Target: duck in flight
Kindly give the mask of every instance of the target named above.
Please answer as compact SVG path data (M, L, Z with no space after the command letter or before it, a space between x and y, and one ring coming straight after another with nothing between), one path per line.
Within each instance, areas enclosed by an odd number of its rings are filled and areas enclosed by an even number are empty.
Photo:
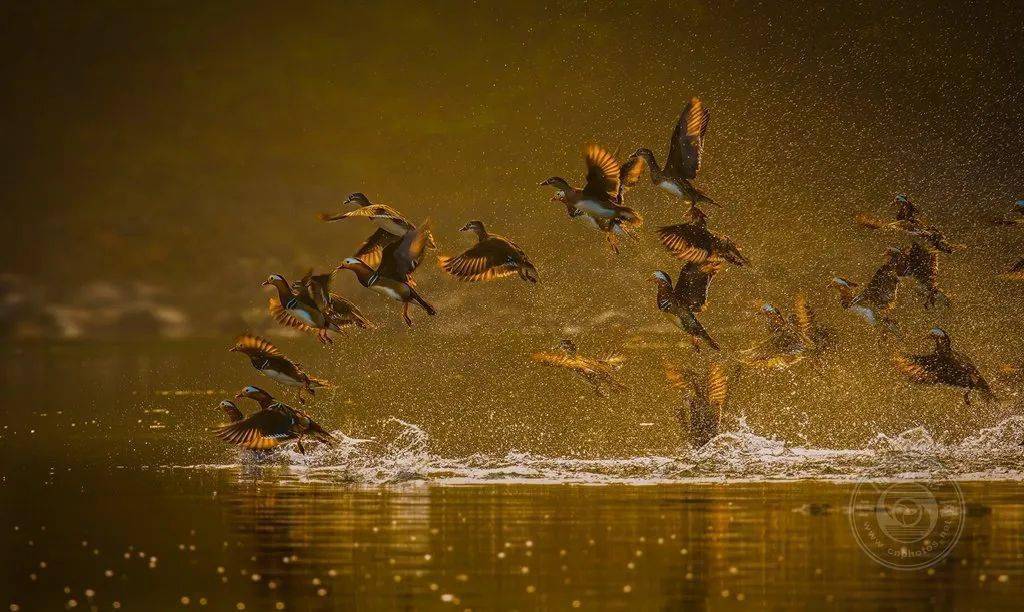
M701 448L721 432L723 414L727 406L729 391L728 375L722 364L715 362L709 364L707 374L702 378L692 369L680 369L666 361L665 372L670 387L684 392L684 403L676 410L676 417L682 427L689 432L692 448Z
M586 182L583 188L575 188L564 178L557 176L546 179L540 185L554 187L556 191L552 199L565 205L569 218L583 218L594 227L604 233L613 251L618 254L618 237L627 237L635 239L635 231L642 225L643 219L639 213L623 204L623 196L626 189L636 184L643 169L643 164L633 160L625 166L620 165L613 155L596 144L584 146L583 155L587 170Z
M861 289L859 284L840 277L834 277L831 284L838 291L840 304L843 309L855 313L873 326L881 323L887 331L896 331L896 324L887 315L892 308L897 297L899 285L898 273L902 266L902 251L891 247L886 250L887 260L876 271L866 286Z
M244 334L237 338L229 351L240 353L249 358L252 365L257 371L283 385L298 389L298 401L304 404L303 391L308 392L311 397L315 395L315 389L332 387L331 383L310 375L305 371L301 365L284 356L277 347L267 340L250 334Z
M524 251L513 242L501 236L488 233L482 221L476 220L469 222L461 228L460 232L472 232L478 240L473 246L456 256L439 258L439 264L447 273L460 280L469 281L484 281L518 274L520 278L531 283L537 283L537 271Z
M227 442L252 450L270 449L290 440L297 440L299 451L304 454L303 437L311 437L331 447L335 441L331 434L324 429L306 413L276 400L268 393L259 387L247 386L235 397L250 399L259 404L259 410L247 417L243 417L242 413L230 402L222 402L221 407L233 422L213 429L214 435Z
M337 268L351 270L363 287L373 290L403 304L403 319L408 326L412 326L412 320L409 314L410 304L414 303L432 316L436 314L436 309L416 290L412 275L422 261L426 247L430 239L430 222L428 218L417 228L407 232L400 241L393 242L382 249L380 265L375 269L358 258L348 258Z
M291 286L296 293L302 293L314 302L328 317L331 323L340 328L353 325L363 329L376 329L376 325L364 316L355 304L330 290L330 285L337 270L321 274L313 274L311 269L302 279Z
M695 316L705 309L711 280L721 268L721 263L712 261L699 266L696 262L688 262L682 267L675 285L666 272L659 270L652 275L652 281L658 285L656 297L657 308L679 328L689 334L694 350L699 352L701 348L699 340L703 340L714 350L721 350L719 346Z
M694 186L691 181L695 179L700 169L705 137L710 118L710 112L696 96L690 100L682 111L671 136L668 153L664 167L659 165L652 151L647 148L638 148L632 157L644 159L649 167L651 180L655 186L687 202L693 207L706 203L719 207L716 202Z
M708 228L707 217L700 208L691 207L687 214L689 220L683 223L659 228L657 232L659 239L665 248L676 258L687 262L702 263L708 261L725 261L738 266L747 266L751 262L742 253L738 246L728 237L715 234Z
M1024 199L1019 199L1014 202L1009 211L1002 216L993 220L994 225L1009 226L1016 226L1024 224Z
M316 303L308 291L294 291L285 278L279 274L273 274L261 285L274 287L278 293L278 297L269 299L269 310L272 317L281 324L290 327L315 334L322 344L330 344L334 342L329 335L329 331L340 331L340 327L330 319L329 313L325 313Z
M971 391L978 392L986 403L997 399L987 382L970 359L960 352L953 350L950 336L941 328L935 327L930 330L928 335L934 342L934 349L930 354L918 355L897 354L893 360L896 367L912 382L928 385L945 385L964 390L964 400L966 404L971 405Z
M872 230L884 230L901 232L928 242L934 248L945 253L952 253L967 247L962 244L953 244L948 239L939 229L926 223L919 210L906 195L897 195L893 202L897 208L896 220L880 219L865 213L859 213L854 216L855 220L859 225Z
M403 215L393 208L385 204L372 204L365 194L357 192L349 195L343 204L356 206L356 209L348 212L334 214L324 212L318 213L318 218L325 222L333 222L355 218L363 218L371 220L377 225L378 229L359 247L354 256L371 267L376 267L379 263L384 248L390 244L398 241L409 231L416 228ZM432 237L428 246L434 246Z
M795 298L792 312L788 318L773 304L766 302L762 304L760 311L765 317L770 333L768 338L754 346L741 352L744 363L757 367L785 369L801 361L807 357L816 355L822 348L829 334L815 323L814 316L805 297L801 294Z
M535 362L549 366L567 369L572 371L592 386L597 395L604 398L609 397L612 391L620 391L626 389L625 385L618 381L614 374L622 367L625 358L613 353L597 358L587 357L579 353L577 347L571 340L563 339L556 347L559 352L535 352L530 358Z
M950 303L948 296L938 287L938 251L914 241L911 246L902 250L898 259L897 274L900 278L909 278L913 280L918 293L924 297L924 308L929 309L938 304L948 307Z

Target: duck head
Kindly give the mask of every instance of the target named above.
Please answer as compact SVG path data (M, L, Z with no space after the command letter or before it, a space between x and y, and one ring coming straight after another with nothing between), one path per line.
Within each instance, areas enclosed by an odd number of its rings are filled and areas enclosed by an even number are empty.
M462 232L471 232L476 235L478 239L483 239L487 237L487 232L482 221L476 220L472 220L465 224L459 231Z
M550 186L556 188L556 193L551 199L551 200L565 203L566 195L572 191L572 188L568 182L563 177L553 176L540 183L540 186Z
M578 349L572 340L568 339L561 339L556 346L556 348L561 350L566 353L570 355L575 355Z
M350 205L354 205L358 207L363 207L368 206L371 204L369 200L366 195L360 192L356 192L349 195L343 204Z
M935 342L936 351L940 353L945 352L949 352L951 349L951 340L947 333L942 328L935 326L929 330L927 336Z
M288 284L286 280L282 275L278 274L271 274L260 286L272 286L280 288L282 287L286 290L288 290Z
M342 269L355 270L366 266L367 264L358 258L354 257L348 257L335 269L338 270Z
M269 393L258 387L250 385L242 389L235 397L238 399L251 399L260 403L271 402L274 398Z
M654 272L649 280L663 286L667 285L670 286L672 282L668 274L663 271L659 270Z
M1014 202L1014 209L1019 212L1024 212L1024 199L1019 199Z
M219 403L219 408L224 412L227 417L233 421L241 420L244 417L234 402L228 400L224 400Z
M908 196L907 196L903 194L898 194L900 195L895 196L895 201L900 204L908 203L910 201Z

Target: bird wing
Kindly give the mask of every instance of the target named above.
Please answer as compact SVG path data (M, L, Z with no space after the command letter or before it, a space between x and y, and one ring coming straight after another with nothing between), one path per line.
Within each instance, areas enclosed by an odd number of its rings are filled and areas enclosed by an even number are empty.
M632 156L625 163L621 165L619 175L619 188L617 198L621 204L622 197L625 192L637 184L646 167L646 163L644 158L639 156Z
M855 222L864 227L871 229L881 229L891 225L891 221L883 219L881 219L865 213L857 213L854 217Z
M707 382L707 398L710 405L718 412L722 411L725 407L728 394L728 377L723 366L719 363L712 363L709 368Z
M876 271L860 295L854 298L854 302L867 301L884 309L892 305L897 296L899 281L894 265L888 261Z
M619 193L620 167L614 156L596 144L590 144L583 148L583 156L587 169L586 182L583 191L584 197L588 196L600 199L616 199Z
M339 326L355 325L365 329L376 329L376 325L366 318L354 303L335 293L330 293L332 321Z
M1024 257L1012 265L1008 271L1001 275L1004 278L1010 280L1020 280L1024 281Z
M799 293L794 300L793 326L801 342L805 347L810 347L815 344L813 327L813 313L804 295Z
M263 409L244 419L218 428L214 430L214 435L227 442L250 449L263 449L272 448L293 436L291 431L292 419L282 413L272 410Z
M277 298L270 298L268 306L270 315L279 323L285 326L294 328L306 332L316 334L320 333L318 329L309 325L290 314L284 309Z
M457 256L439 258L439 264L448 273L460 280L471 281L489 280L515 274L518 266L518 250L506 240L493 236L475 244Z
M929 288L935 288L937 285L937 279L939 262L938 251L925 247L915 241L907 255L905 272L916 280L922 285Z
M419 227L406 232L402 239L385 246L381 255L381 263L377 270L380 275L400 281L406 282L421 262L427 245L431 240L430 220L426 219Z
M376 229L359 248L354 255L372 268L376 268L379 265L384 247L400 240L400 238L383 229Z
M677 259L699 263L706 262L711 255L711 236L707 229L694 223L685 223L658 228L657 232L660 241Z
M320 215L321 220L326 221L335 221L352 218L381 219L386 219L391 220L403 226L407 226L407 229L412 229L412 224L402 216L399 212L387 205L383 204L373 204L368 206L364 206L342 214L336 215Z
M723 264L718 261L710 261L698 267L694 264L695 271L687 272L689 280L686 284L686 292L679 291L679 284L682 280L682 276L692 262L688 263L680 273L680 279L677 283L676 288L678 297L694 312L702 312L705 308L709 293L710 284L713 278L721 269Z
M893 358L893 362L897 369L914 382L925 384L935 384L939 382L938 371L935 355L914 355L896 354Z
M269 341L258 336L248 334L244 334L236 338L234 346L235 349L248 354L255 354L263 357L278 356L282 356L282 353ZM275 302L278 300L274 299L271 301Z
M536 362L545 365L573 370L586 374L596 374L601 373L606 369L599 366L595 360L578 355L569 355L562 353L535 352L531 355L531 359Z
M700 167L703 144L710 117L710 112L698 98L692 98L684 108L677 122L671 138L665 168L665 172L688 179L694 179Z

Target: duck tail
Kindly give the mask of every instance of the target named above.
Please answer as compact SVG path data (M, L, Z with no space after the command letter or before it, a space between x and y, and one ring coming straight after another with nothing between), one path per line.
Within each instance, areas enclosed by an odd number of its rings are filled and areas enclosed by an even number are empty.
M428 315L435 316L437 311L432 304L431 304L425 299L417 292L413 289L411 296L412 300L425 311L426 311Z

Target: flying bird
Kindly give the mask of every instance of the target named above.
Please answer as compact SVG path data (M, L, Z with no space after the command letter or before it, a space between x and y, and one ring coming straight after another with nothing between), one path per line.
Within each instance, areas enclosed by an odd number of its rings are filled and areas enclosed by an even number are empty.
M938 304L949 307L950 302L948 297L938 286L938 251L914 241L911 246L902 250L898 259L897 274L900 278L909 278L913 280L918 293L924 297L924 307L928 309Z
M340 331L340 327L331 321L330 317L317 305L308 291L294 291L283 276L278 274L274 274L261 284L267 286L272 286L278 291L278 297L269 299L269 312L276 321L283 325L315 334L323 345L333 343L328 331Z
M689 432L692 446L696 448L702 447L721 432L723 414L727 406L729 391L728 376L722 364L718 363L709 364L706 376L702 377L692 369L680 369L665 361L665 374L670 386L684 392L684 403L676 410L676 416L681 426Z
M331 323L341 328L354 325L362 329L376 329L376 325L364 316L355 304L330 290L330 285L337 270L315 275L310 271L299 281L291 285L296 293L301 293L309 297L327 316Z
M460 231L474 233L478 240L473 246L456 256L439 258L439 264L447 273L460 280L469 281L484 281L518 274L520 278L531 283L537 283L537 271L524 251L513 242L501 236L488 233L482 221L475 220L467 223Z
M355 210L347 212L334 214L324 212L318 213L318 218L325 222L333 222L355 218L363 218L371 220L377 225L378 229L359 247L354 256L371 267L376 267L379 263L384 248L390 244L398 241L409 231L416 228L403 215L393 208L385 204L374 204L362 193L357 192L349 195L343 204L357 206ZM428 244L434 246L432 237Z
M310 396L315 396L315 389L333 387L330 383L322 379L309 375L302 366L286 357L269 341L260 337L248 334L237 337L233 346L228 350L240 353L249 358L253 367L262 374L286 386L297 388L299 402L304 404L303 391L308 392Z
M622 366L625 358L613 353L597 358L586 357L580 354L576 346L571 340L562 339L556 348L559 352L534 352L531 357L533 361L541 364L570 370L591 385L598 396L608 398L611 392L625 390L626 386L616 379L615 374Z
M883 230L901 232L928 242L934 248L945 253L952 253L967 247L962 244L953 244L948 239L937 227L926 224L918 209L906 195L897 195L893 202L897 208L896 220L880 219L865 213L859 213L854 216L855 220L859 225L872 230Z
M421 262L430 238L430 222L428 218L418 228L408 231L401 240L390 244L383 249L379 266L375 269L358 258L348 258L337 268L351 270L362 286L382 294L403 304L402 318L409 327L413 324L409 312L410 304L414 303L432 316L436 314L436 309L416 290L412 275Z
M750 265L749 259L742 254L738 246L728 237L715 234L708 229L707 216L699 208L693 207L687 213L690 220L683 223L659 228L657 234L664 247L676 258L685 261L700 263L707 261L725 261L738 266Z
M912 382L928 385L946 385L964 390L964 402L971 405L971 392L976 390L987 403L997 399L987 382L970 359L962 353L953 350L950 337L942 328L933 327L927 335L936 343L932 353L921 355L896 354L893 359L895 366Z
M696 317L696 314L704 310L711 280L721 267L720 262L710 262L700 265L689 261L682 268L674 286L667 273L659 270L652 275L652 281L658 285L656 300L657 308L679 328L689 334L695 351L700 351L700 340L704 341L714 350L720 350L719 346Z
M241 418L242 414L232 402L230 408L222 401L221 406L232 420L229 424L214 429L214 435L225 441L249 449L266 449L273 448L289 440L297 440L299 451L306 454L302 443L303 437L310 437L330 446L334 444L335 439L305 412L287 405L274 399L271 395L259 387L247 386L235 397L251 399L259 404L259 410L247 417Z
M840 277L833 277L832 286L839 292L839 301L842 308L856 314L873 326L881 323L888 331L896 331L896 324L887 315L894 305L898 293L899 283L898 273L902 264L902 252L894 247L886 250L887 260L876 271L866 286L861 289L859 284Z
M635 230L642 225L643 219L638 212L622 204L625 188L638 180L642 165L631 162L625 171L612 154L595 144L584 146L583 155L587 170L586 182L583 188L574 188L566 179L556 176L546 179L540 185L554 187L556 191L552 199L565 205L567 213L571 218L585 217L592 226L604 233L613 251L618 253L618 237L635 238Z
M761 305L760 310L766 320L770 333L768 338L752 347L741 352L744 363L757 367L785 369L810 356L815 356L821 351L829 336L828 332L816 324L813 312L804 296L800 294L794 300L793 311L788 318L773 304L766 302Z
M668 154L663 168L659 165L652 151L647 148L638 148L632 157L644 159L649 167L651 180L655 186L687 202L693 207L706 203L718 206L716 202L694 186L691 181L695 179L700 169L703 147L710 116L710 112L696 96L690 100L684 108L676 124L670 140Z

